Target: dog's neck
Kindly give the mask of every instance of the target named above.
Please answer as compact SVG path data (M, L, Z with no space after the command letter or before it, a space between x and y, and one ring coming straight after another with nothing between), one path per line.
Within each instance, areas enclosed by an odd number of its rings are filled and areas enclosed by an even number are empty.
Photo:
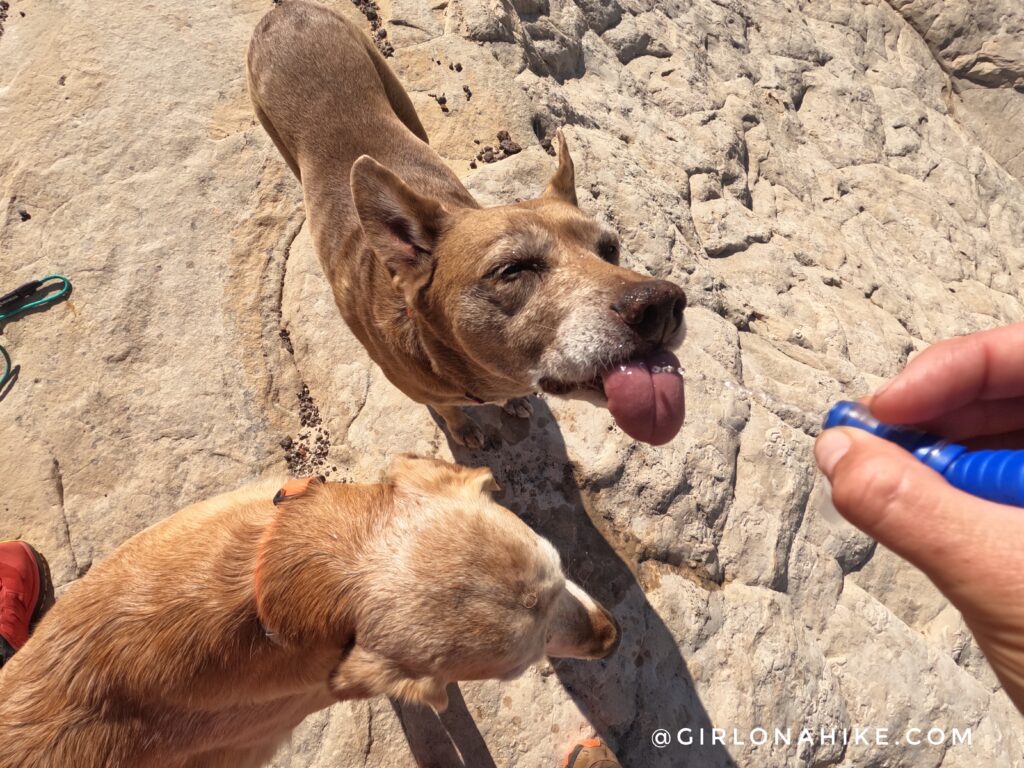
M343 649L350 641L353 609L358 600L357 575L363 544L372 528L389 512L392 489L384 485L363 485L315 482L304 492L278 504L274 518L265 529L259 545L253 577L257 616L269 639L282 645L324 643Z
M481 390L494 382L494 373L474 366L469 355L454 343L455 336L445 322L443 313L433 312L422 301L410 305L367 242L352 205L350 192L339 184L328 185L318 179L307 181L304 175L307 199L319 199L322 210L310 211L310 221L320 262L335 292L335 300L346 322L375 360L393 380L405 381L426 374L434 380L424 390L422 402L435 402L438 394L446 391L453 403L470 404L494 399L492 395ZM480 207L457 178L445 176L434 180L432 191L442 203L451 207ZM358 306L348 292L360 284L376 286L366 292L379 299L370 307ZM416 369L402 372L393 369L402 365L401 358L394 360L387 350L401 350L402 356L416 364ZM321 191L315 196L309 189L317 182ZM422 161L439 160L428 155ZM422 185L415 185L417 191L424 192Z
M405 317L411 348L409 352L420 358L429 367L435 378L449 389L455 399L462 399L461 405L478 405L505 399L492 391L496 379L500 378L497 373L475 365L469 352L450 343L454 336L446 323L440 322L413 307L407 307ZM514 386L514 382L508 382L506 391L508 386Z

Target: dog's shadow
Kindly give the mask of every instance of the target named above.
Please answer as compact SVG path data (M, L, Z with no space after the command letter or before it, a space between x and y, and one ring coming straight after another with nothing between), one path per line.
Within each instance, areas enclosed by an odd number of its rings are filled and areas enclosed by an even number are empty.
M458 686L453 684L448 687L449 706L446 712L439 716L427 707L405 705L395 700L391 702L419 768L497 768L488 748L467 707Z
M448 440L455 461L468 466L488 466L502 490L496 498L559 549L567 575L605 605L619 620L623 636L619 650L605 661L553 660L552 665L560 681L600 737L617 751L624 765L736 767L723 745L697 745L699 730L710 740L712 725L674 637L649 602L630 567L590 519L576 483L560 428L545 401L532 397L534 416L529 420L514 419L494 407L472 409L473 417L502 437L501 445L484 451L471 451ZM451 709L440 717L422 709L395 705L417 764L434 768L489 768L496 765L456 686L450 686ZM680 728L692 728L694 745L657 749L651 742L654 728L664 728L674 735ZM656 672L640 679L642 665L654 665ZM622 715L635 707L632 717Z

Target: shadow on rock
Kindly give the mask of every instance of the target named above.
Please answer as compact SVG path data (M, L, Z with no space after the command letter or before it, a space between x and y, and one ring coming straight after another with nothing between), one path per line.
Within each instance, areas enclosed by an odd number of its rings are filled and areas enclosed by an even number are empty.
M433 768L497 768L487 746L467 708L458 686L453 684L448 687L449 709L440 716L426 706L406 705L396 701L391 702L418 766Z

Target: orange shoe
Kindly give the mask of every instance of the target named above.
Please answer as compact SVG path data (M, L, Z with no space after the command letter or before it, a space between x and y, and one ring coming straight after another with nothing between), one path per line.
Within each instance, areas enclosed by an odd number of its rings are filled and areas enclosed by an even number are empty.
M610 749L599 738L583 739L575 744L563 763L561 768L622 768L621 764Z
M41 617L52 602L53 589L46 560L24 541L2 541L0 545L0 666L26 643L31 628Z

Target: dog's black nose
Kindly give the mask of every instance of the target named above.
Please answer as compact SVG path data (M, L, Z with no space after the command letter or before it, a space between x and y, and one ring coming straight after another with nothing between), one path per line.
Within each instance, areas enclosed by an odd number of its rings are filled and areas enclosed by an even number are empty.
M651 280L629 286L626 291L612 307L615 312L645 341L659 345L672 336L682 324L682 314L686 304L685 294L680 287L666 280Z

